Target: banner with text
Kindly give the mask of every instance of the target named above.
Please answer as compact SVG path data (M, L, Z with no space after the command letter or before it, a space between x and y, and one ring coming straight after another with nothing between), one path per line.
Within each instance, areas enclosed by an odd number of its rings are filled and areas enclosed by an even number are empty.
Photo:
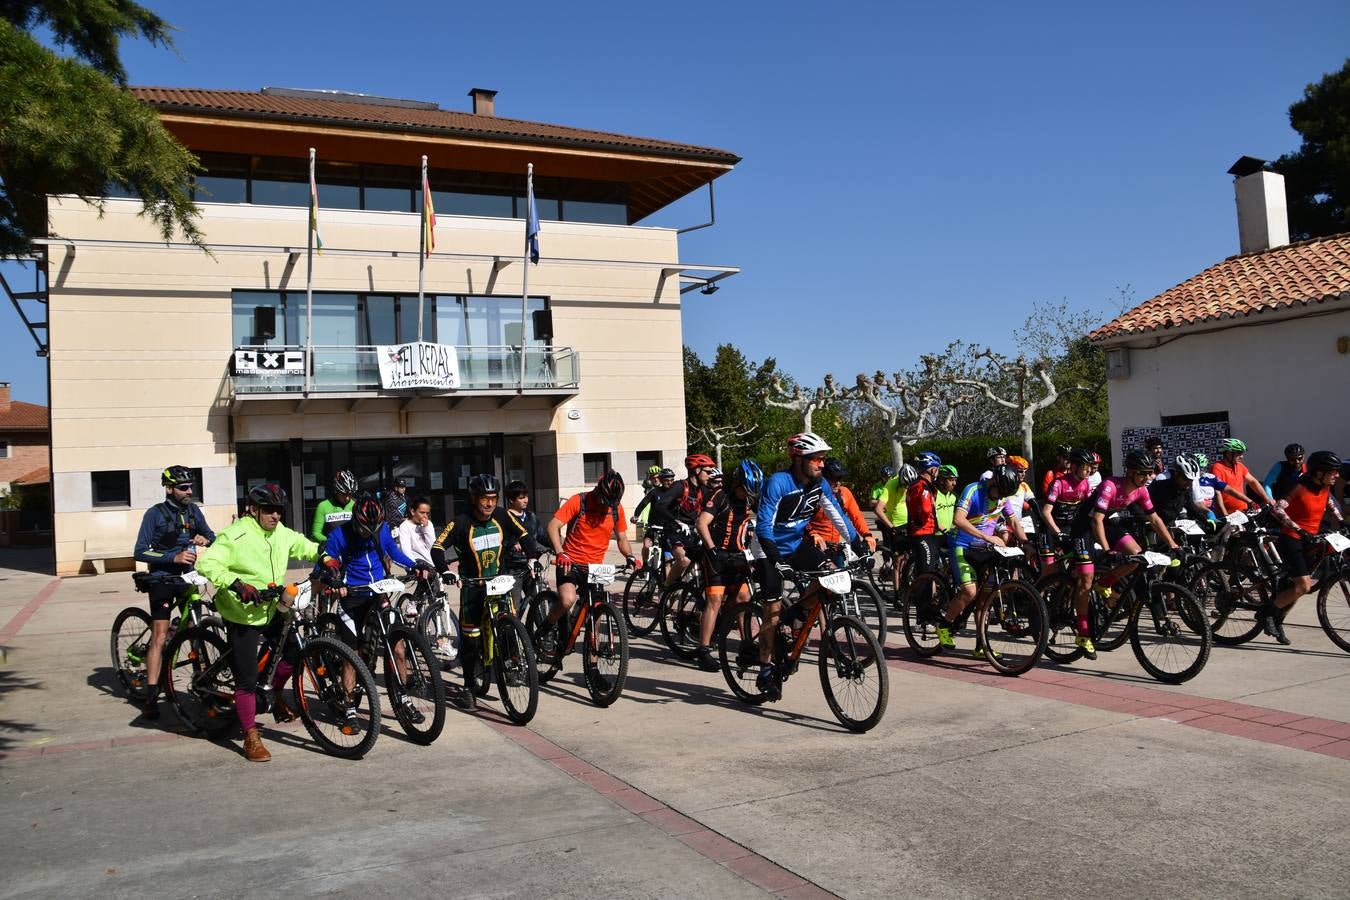
M377 347L382 388L391 390L408 389L427 389L448 390L457 389L460 383L456 347L425 342L415 342L398 345Z

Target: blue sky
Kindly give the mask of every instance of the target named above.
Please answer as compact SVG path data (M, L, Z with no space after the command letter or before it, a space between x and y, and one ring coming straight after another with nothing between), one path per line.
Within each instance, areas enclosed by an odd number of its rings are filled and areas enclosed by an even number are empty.
M266 85L342 89L437 101L445 108L468 109L470 87L496 88L498 114L726 148L745 160L717 186L718 224L682 239L684 261L744 267L716 296L687 295L683 337L707 359L719 342L732 341L756 361L771 355L801 380L904 366L958 337L1011 351L1011 334L1035 301L1061 299L1108 314L1118 289L1128 286L1140 302L1237 250L1237 235L1229 165L1241 154L1272 158L1298 146L1286 110L1307 84L1340 67L1350 51L1350 6L1343 2L1253 3L800 3L521 3L493 6L439 3L150 3L179 29L176 54L135 42L124 45L124 60L135 84L256 89ZM0 343L16 399L45 400L45 371L11 310ZM683 226L706 220L706 201L700 194L661 212L647 224Z

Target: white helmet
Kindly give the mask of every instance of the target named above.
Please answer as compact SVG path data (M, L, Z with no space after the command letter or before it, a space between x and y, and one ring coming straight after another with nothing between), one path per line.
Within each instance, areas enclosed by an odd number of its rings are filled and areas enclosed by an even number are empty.
M1173 467L1174 470L1184 478L1188 480L1193 480L1199 477L1201 471L1199 466L1194 458L1187 454L1183 454L1176 457Z
M898 474L899 481L907 486L911 486L919 480L920 475L917 469L909 463L905 463L901 468Z
M704 470L710 480L722 478L724 473L721 469L714 466L715 467L709 467Z
M788 452L790 457L809 456L831 451L831 447L817 434L809 432L803 432L795 435L788 440L787 445Z

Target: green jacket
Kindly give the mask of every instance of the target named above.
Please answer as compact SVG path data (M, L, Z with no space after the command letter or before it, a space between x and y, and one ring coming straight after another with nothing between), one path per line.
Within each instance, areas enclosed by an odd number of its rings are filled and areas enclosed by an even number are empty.
M339 506L330 499L323 499L317 506L313 520L310 535L314 540L321 544L325 542L328 534L339 522L329 526L326 519L330 514L341 513L350 514L354 506L354 497L344 506Z
M252 516L244 516L219 532L214 543L202 551L197 560L197 570L216 587L215 605L222 618L233 623L252 625L266 625L271 619L275 609L275 601L263 604L242 604L228 587L237 579L259 589L284 582L290 558L313 562L321 552L319 546L299 533L279 524L269 535Z

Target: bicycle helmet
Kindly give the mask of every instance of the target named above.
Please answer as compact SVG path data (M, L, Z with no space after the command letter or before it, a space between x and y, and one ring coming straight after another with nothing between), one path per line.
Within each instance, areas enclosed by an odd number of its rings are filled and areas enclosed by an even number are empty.
M658 476L662 470L662 467L659 465L653 465L648 468L646 475L649 477Z
M489 494L500 494L500 485L498 479L492 474L481 474L471 477L468 483L468 492L471 499Z
M1101 455L1095 451L1091 453L1092 457L1092 464L1095 465L1100 466L1102 459Z
M880 474L885 481L895 477L896 473L894 466L887 464L880 467Z
M1209 459L1203 452L1197 452L1192 455L1198 466L1202 469L1208 468L1209 464Z
M991 459L997 456L1006 456L1007 452L1006 448L999 446L992 446L987 450L986 457L987 459Z
M764 476L761 468L754 460L744 460L732 473L733 485L738 484L743 486L749 496L758 497L762 487Z
M347 469L341 469L334 475L333 482L333 489L335 493L353 495L358 492L359 486L357 480L353 472Z
M598 480L592 493L595 495L596 500L606 507L613 507L621 500L624 490L624 482L620 473L616 470L611 469L603 474Z
M660 470L658 478L663 479L673 479L677 476L674 470L667 467Z
M925 451L918 454L915 459L916 468L921 471L936 467L941 467L942 463L941 459L937 454L930 451Z
M685 459L684 464L686 469L692 471L698 469L715 466L715 461L705 454L690 454Z
M1065 444L1057 445L1056 452L1057 456L1068 458L1074 449L1069 445Z
M1247 445L1242 441L1235 438L1228 438L1221 442L1220 447L1220 451L1224 453L1243 453L1247 452Z
M919 480L919 471L912 465L907 463L901 466L898 475L899 480L906 486L911 486Z
M186 485L191 486L194 480L191 470L184 466L178 465L172 465L163 470L161 477L161 482L162 486L173 486Z
M956 466L949 464L945 464L939 467L938 477L944 477L959 478L959 473Z
M1030 467L1030 462L1023 457L1015 455L1010 455L1007 459L1008 464L1019 470L1024 471L1028 470Z
M368 494L362 494L355 500L351 514L351 523L356 534L360 537L368 539L374 538L378 533L380 526L385 520L383 507L375 498Z
M1139 471L1152 472L1154 467L1154 461L1152 457L1148 452L1141 450L1132 450L1125 454L1123 461L1123 466L1126 471Z
M288 503L288 497L286 491L276 483L266 483L250 489L247 497L249 504L258 507L285 507Z
M825 460L823 472L824 477L833 480L841 479L846 476L846 470L842 462L838 458L830 457Z
M507 498L514 498L528 494L528 488L524 481L517 480L513 480L506 485L505 491Z
M1016 492L1021 482L1021 477L1015 468L1006 464L996 466L992 473L991 483L997 487L1001 495L1006 497Z
M723 478L724 474L722 470L715 466L705 468L710 482Z
M1095 455L1093 452L1084 448L1074 448L1068 454L1069 462L1073 465L1089 465L1093 464Z
M1303 446L1297 443L1291 443L1284 448L1284 454L1286 458L1302 457L1306 454Z
M1343 464L1341 458L1331 451L1319 450L1311 454L1307 460L1307 467L1309 472L1313 472L1333 470L1339 470Z
M814 433L804 432L795 435L788 440L787 447L789 457L810 456L828 452L832 449L821 437Z
M1199 476L1201 469L1193 457L1184 454L1177 456L1172 467L1175 473L1186 480L1194 480Z

